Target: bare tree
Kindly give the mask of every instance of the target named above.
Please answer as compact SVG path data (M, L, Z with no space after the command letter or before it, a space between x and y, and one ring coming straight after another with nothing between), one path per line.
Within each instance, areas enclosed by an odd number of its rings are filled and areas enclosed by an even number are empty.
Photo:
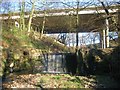
M46 17L45 14L46 16L46 11L44 9L44 15L43 19L42 28L40 34L40 38L42 39L45 27L45 21Z
M31 25L34 12L35 8L35 4L36 0L33 0L33 3L31 0L32 6L31 11L29 17L28 26L27 29L28 27L28 31L29 33L31 29Z
M22 0L22 2L20 2L20 28L21 30L25 30L25 17L24 19L25 13L25 0Z
M42 39L45 27L46 17L46 10L45 9L46 5L46 1L44 0L43 0L44 8L44 14L43 18L42 27L40 34L40 38Z
M78 36L78 32L79 20L79 13L78 15L79 9L79 0L77 0L77 4L76 13L76 53L78 50L78 42L79 44Z

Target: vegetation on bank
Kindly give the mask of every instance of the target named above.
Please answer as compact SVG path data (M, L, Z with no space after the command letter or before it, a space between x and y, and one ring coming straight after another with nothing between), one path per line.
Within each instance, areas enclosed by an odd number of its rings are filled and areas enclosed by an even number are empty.
M20 31L16 29L12 29L11 31L3 30L2 35L2 46L3 50L2 53L1 66L3 67L0 67L1 73L2 71L1 76L2 76L4 72L4 75L9 75L10 71L10 64L13 63L14 63L14 72L18 73L19 72L23 71L27 71L27 73L34 73L41 72L41 68L40 70L36 70L37 67L34 66L39 66L43 64L40 62L41 58L39 57L38 56L44 52L55 52L53 53L60 52L73 52L74 55L75 54L73 48L69 48L67 47L55 40L44 35L42 39L39 38L39 34L35 32L34 31L29 34L25 31ZM75 69L73 65L72 66L73 62L71 65L68 65L70 74L71 73L75 73L73 75L87 76L92 75L107 75L119 82L120 80L120 65L119 67L120 62L119 57L120 59L120 52L119 54L120 48L119 44L115 49L111 48L102 50L102 49L93 48L91 49L85 47L85 48L79 50L78 57L80 61L81 62L77 62L78 64L77 65ZM72 79L66 80L66 82L64 82L65 86L65 88L67 87L71 87L71 83L74 87L80 88L84 86L81 85L81 81L80 81L73 76ZM54 81L57 83L62 77L62 80L66 78L62 76L57 75L52 78L52 81ZM68 55L68 61L72 59L75 61L75 55L71 58L72 57ZM41 84L45 84L44 81L47 82L49 82L46 80L42 80L41 78L40 83ZM80 68L79 65L79 63L80 64ZM44 79L46 77L45 75Z
M9 67L11 63L14 63L14 69L15 71L28 70L32 71L34 67L33 66L38 63L39 65L40 63L36 62L42 59L38 56L44 52L47 53L66 52L69 52L70 50L69 48L62 44L51 38L49 38L46 36L45 36L41 39L40 40L40 35L36 32L31 32L28 36L28 32L26 31L20 31L19 29L15 28L14 28L10 30L1 30L3 31L2 34L2 46L0 47L4 48L2 50L2 60L1 58L3 64L1 64L7 68L5 70L8 74L10 70L10 67Z

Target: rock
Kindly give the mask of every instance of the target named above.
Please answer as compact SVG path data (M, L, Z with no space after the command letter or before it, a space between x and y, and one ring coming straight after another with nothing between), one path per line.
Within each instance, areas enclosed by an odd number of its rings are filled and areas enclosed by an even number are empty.
M89 86L87 85L85 85L85 88L89 88Z
M16 54L18 53L14 54L14 59L16 60L20 59L20 54Z
M10 64L10 68L14 67L14 63L13 62Z

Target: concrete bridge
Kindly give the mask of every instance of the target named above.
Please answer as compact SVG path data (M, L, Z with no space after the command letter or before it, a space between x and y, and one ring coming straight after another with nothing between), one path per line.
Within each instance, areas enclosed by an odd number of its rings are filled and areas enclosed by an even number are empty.
M45 18L46 16L45 23L45 30L43 30L47 33L55 33L68 32L66 33L72 32L76 32L76 10L74 9L60 9L56 10L46 10ZM78 12L79 16L79 19L78 32L85 32L96 31L100 31L102 29L106 28L106 23L105 18L106 20L106 15L105 10L101 7L89 7L82 10L80 7ZM5 24L5 28L6 26L10 27L16 24L19 26L20 18L20 14L18 13L12 13L10 17L9 16L8 14L4 14L0 15L0 20L4 21L3 22L3 27ZM41 30L42 26L43 19L44 13L43 11L38 11L34 13L32 23L32 28L35 30ZM117 23L119 22L118 18L120 18L118 13L118 9L117 6L111 6L108 10L110 14L109 18L110 17L115 19ZM28 23L28 20L29 16L28 12L25 12L25 16L24 16L26 24ZM111 25L110 27L111 29L109 30L114 30L113 27L111 19L109 21Z

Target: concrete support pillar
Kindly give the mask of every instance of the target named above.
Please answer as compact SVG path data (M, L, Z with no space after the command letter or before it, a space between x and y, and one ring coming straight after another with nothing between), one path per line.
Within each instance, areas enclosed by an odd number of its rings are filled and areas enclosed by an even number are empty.
M106 40L105 29L103 31L103 37L102 44L102 48L105 49L106 47Z
M109 44L109 22L107 18L106 21L106 46L108 49L110 45Z
M100 39L99 37L100 43L100 47L103 48L103 31L102 30L98 33L100 34Z

